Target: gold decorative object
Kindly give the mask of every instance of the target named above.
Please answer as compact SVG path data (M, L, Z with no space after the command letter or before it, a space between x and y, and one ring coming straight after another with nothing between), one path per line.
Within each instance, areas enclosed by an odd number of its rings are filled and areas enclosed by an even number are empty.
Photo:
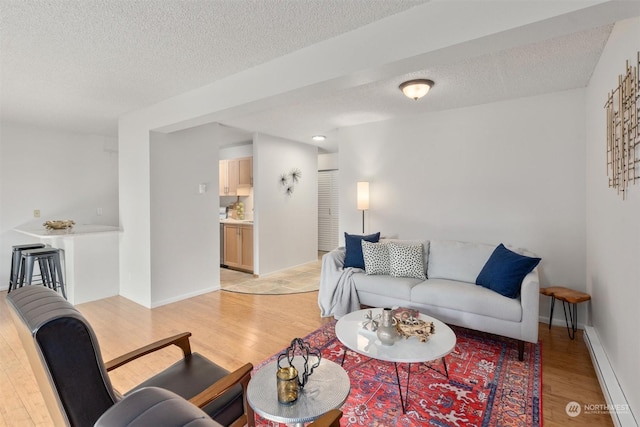
M637 54L637 63L632 67L627 60L625 74L618 77L618 86L608 94L607 101L605 105L607 125L607 173L609 187L615 188L624 200L629 182L635 183L640 177L640 157L638 150L640 143L639 115L640 111L640 50Z
M75 224L76 223L72 220L49 220L51 221L47 221L42 225L48 230L62 230L71 229Z
M298 372L296 368L292 366L286 367L278 368L276 373L277 381L277 394L279 403L284 404L294 404L298 397Z

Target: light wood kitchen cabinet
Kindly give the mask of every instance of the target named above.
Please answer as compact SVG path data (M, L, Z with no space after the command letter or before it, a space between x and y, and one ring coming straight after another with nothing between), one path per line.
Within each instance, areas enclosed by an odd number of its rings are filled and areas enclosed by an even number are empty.
M248 186L252 187L253 183L253 160L252 157L223 160L219 160L219 196L236 196L238 187L241 186Z
M224 224L224 264L229 267L245 271L253 272L253 225L247 224Z
M237 159L238 163L238 186L253 186L253 160L251 156L247 158L243 158Z

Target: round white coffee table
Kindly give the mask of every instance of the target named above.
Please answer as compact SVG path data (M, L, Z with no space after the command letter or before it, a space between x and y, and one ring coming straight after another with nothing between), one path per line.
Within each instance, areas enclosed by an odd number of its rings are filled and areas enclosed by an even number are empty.
M247 401L256 413L266 419L273 421L297 426L301 426L305 423L313 421L332 409L341 407L348 397L350 390L350 381L348 375L340 365L325 359L321 359L320 365L315 369L304 387L299 393L297 401L289 405L279 403L277 393L277 382L276 378L277 362L272 362L262 367L257 371L253 373L247 389ZM293 366L298 366L294 358Z
M443 360L444 374L428 365L426 366L448 377L448 373L445 356L455 349L456 341L456 336L451 328L439 320L423 314L418 315L420 319L429 322L433 322L435 329L435 333L429 337L428 342L420 342L415 336L407 339L400 338L392 345L383 345L377 337L377 333L363 328L366 314L371 310L373 318L382 312L382 308L373 308L352 312L340 318L335 327L336 336L345 347L360 354L371 358L394 363L402 408L405 413L407 402L411 367L411 363L420 363L433 361L439 359ZM403 399L400 381L397 367L397 363L409 363L406 390L406 397Z

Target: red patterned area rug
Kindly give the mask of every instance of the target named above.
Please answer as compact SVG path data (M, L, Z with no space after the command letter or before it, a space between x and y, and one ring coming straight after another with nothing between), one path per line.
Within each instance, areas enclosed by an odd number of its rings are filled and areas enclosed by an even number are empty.
M428 364L412 364L406 414L402 411L394 364L373 359L348 351L343 365L351 381L351 393L342 408L341 426L401 426L405 427L416 426L459 427L466 426L504 426L517 427L541 426L541 345L525 344L525 361L518 361L517 341L462 328L452 327L457 337L457 343L453 352L445 358L450 378L445 377L442 362L438 361ZM323 358L340 363L345 349L335 335L335 321L325 325L304 338L312 347L321 349ZM397 364L404 397L407 381L407 364ZM256 416L256 426L277 426L279 425ZM256 369L275 359L275 355L256 367Z

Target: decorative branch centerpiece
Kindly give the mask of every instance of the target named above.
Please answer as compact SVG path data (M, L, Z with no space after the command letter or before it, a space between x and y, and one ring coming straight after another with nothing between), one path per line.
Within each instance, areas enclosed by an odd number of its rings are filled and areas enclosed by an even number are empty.
M394 310L394 317L396 318L397 322L396 326L401 336L406 339L414 335L420 342L426 342L429 338L429 337L435 333L435 328L433 322L428 322L419 318L419 311L405 308L401 308Z

